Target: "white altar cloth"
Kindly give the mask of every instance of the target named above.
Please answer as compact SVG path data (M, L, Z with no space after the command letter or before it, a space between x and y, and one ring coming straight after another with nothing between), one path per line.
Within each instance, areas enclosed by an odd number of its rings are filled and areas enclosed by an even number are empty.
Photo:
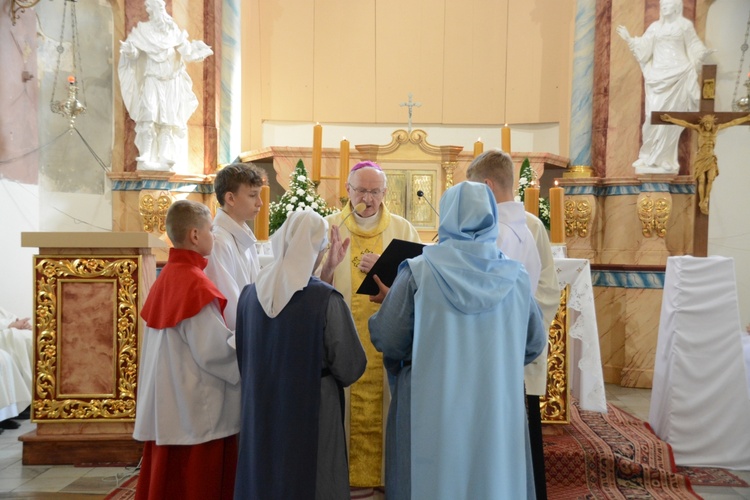
M554 259L559 284L562 290L568 283L571 287L568 299L569 346L570 368L569 381L572 395L577 398L581 409L600 412L607 412L595 306L589 259L559 259Z
M746 432L750 408L743 354L733 259L715 256L702 258L683 256L668 258L662 303L649 417L649 421L656 434L672 446L676 464L750 470L750 432Z

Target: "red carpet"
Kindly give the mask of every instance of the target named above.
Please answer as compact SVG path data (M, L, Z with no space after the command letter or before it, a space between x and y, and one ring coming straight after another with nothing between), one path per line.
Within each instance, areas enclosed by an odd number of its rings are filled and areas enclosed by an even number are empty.
M545 426L544 448L549 500L609 498L645 499L695 499L700 497L695 494L687 477L677 473L671 447L654 435L645 423L609 404L607 414L579 410L577 402L571 405L571 421L569 425Z
M131 500L135 498L135 490L138 478L138 474L126 480L123 484L122 484L107 495L104 500Z
M693 486L737 487L744 488L749 487L750 485L742 479L724 469L707 467L703 468L697 467L691 467L677 466L677 472L688 477Z
M545 425L544 449L549 500L598 499L700 499L690 485L713 486L748 487L747 483L726 470L713 468L676 467L670 446L658 438L644 422L609 404L607 414L579 410L577 402L570 407L571 421L569 425ZM109 494L105 500L133 500L137 479L136 475Z

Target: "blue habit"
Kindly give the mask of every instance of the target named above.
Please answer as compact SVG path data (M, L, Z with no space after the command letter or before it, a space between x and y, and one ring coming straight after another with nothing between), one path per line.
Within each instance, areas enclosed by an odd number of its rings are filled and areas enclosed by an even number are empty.
M441 219L438 245L425 247L422 256L406 261L380 309L369 321L372 343L382 352L390 375L396 375L386 437L386 495L389 500L414 499L534 498L523 383L523 367L542 352L546 338L539 309L531 293L528 276L520 263L507 259L496 247L496 206L491 191L482 184L464 182L446 191L441 201Z

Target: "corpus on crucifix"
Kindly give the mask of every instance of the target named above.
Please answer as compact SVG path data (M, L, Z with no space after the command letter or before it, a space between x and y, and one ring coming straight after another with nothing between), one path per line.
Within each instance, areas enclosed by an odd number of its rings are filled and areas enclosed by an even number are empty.
M412 127L412 116L414 107L421 107L421 103L413 101L413 94L410 92L408 95L408 101L400 104L401 107L408 107L408 132L411 133Z
M700 212L707 215L709 211L709 201L711 188L714 180L719 174L717 158L714 151L717 133L721 130L737 125L750 124L750 113L714 112L714 86L716 71L716 65L705 65L703 69L703 89L701 101L700 112L672 112L668 114L660 111L653 111L651 118L651 124L665 124L670 123L694 130L698 133L698 148L693 166L693 175L696 181L699 195L699 206Z

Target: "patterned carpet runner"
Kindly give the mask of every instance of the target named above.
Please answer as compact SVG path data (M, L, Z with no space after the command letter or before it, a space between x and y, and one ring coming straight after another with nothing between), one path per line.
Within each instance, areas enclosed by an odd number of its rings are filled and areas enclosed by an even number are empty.
M746 482L722 468L676 467L670 446L655 435L648 424L609 404L607 414L580 410L576 401L570 407L571 421L570 425L549 425L544 427L544 450L549 500L610 499L700 499L690 485L713 486L748 487ZM129 500L133 498L137 475L107 495L106 500Z
M645 423L609 404L607 414L580 410L576 401L571 407L571 421L569 425L545 426L544 449L548 489L548 497L552 500L608 498L647 499L693 499L700 498L693 490L689 479L684 475L677 473L671 447L656 436Z

